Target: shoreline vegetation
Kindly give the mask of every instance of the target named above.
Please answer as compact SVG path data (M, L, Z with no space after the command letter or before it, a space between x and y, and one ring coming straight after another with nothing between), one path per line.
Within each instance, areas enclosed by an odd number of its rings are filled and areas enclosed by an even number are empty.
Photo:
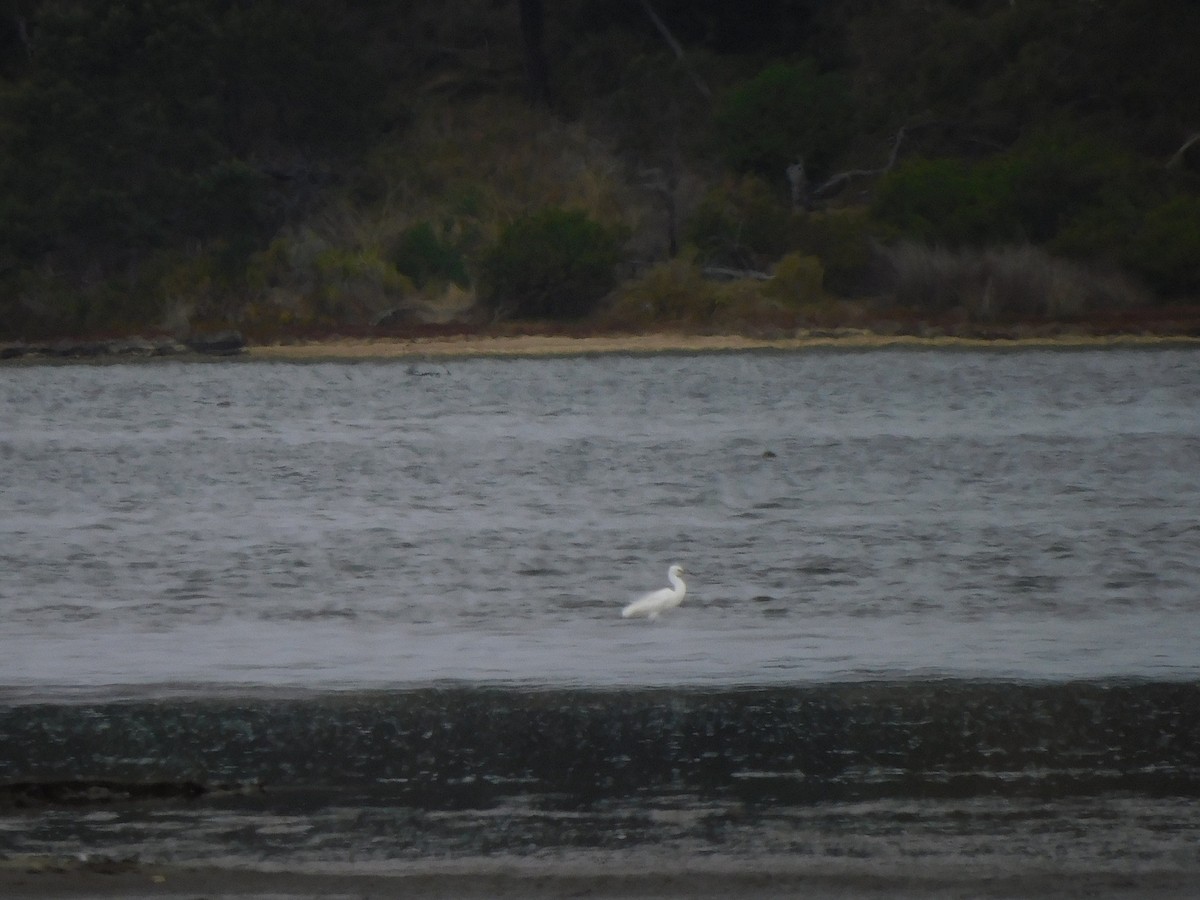
M225 352L183 337L235 331L256 347L332 335L430 339L470 333L485 344L508 329L569 335L740 334L785 340L815 331L1007 341L1084 334L1200 333L1200 124L1188 85L1200 81L1200 6L1180 0L1086 2L951 0L896 4L763 0L752 15L718 0L654 0L616 5L585 0L421 0L351 4L169 0L91 4L29 0L0 33L0 356L71 358Z

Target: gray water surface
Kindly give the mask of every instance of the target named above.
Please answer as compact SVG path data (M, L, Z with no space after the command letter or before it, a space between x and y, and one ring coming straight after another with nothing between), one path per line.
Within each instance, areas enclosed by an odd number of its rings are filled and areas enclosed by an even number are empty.
M766 685L909 677L1188 680L1200 676L1200 354L1188 351L832 352L451 361L439 364L155 364L0 368L0 688L14 699L83 693L120 697L233 686L315 691L416 685L451 680L533 686L681 686ZM654 622L621 620L620 607L641 592L665 585L666 567L677 561L689 572L685 605Z

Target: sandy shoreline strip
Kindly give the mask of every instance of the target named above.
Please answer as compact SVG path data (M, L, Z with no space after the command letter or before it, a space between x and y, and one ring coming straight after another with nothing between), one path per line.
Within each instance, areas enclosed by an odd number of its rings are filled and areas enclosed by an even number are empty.
M738 335L698 335L669 333L578 337L549 335L486 336L469 335L430 338L348 338L286 344L248 346L246 354L250 359L293 361L448 358L453 357L548 357L622 353L631 354L718 352L757 350L799 351L817 349L954 348L1006 349L1200 346L1200 337L1149 335L1065 335L1011 339L878 335L866 331L832 335L813 335L765 340Z

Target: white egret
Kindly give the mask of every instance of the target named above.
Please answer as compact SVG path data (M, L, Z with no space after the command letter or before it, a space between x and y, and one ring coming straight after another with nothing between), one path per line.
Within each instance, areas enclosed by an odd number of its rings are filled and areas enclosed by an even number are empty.
M625 606L621 614L624 618L643 616L654 619L665 610L678 606L684 598L686 591L686 585L682 578L683 570L680 565L672 565L668 570L668 579L672 587L656 590Z

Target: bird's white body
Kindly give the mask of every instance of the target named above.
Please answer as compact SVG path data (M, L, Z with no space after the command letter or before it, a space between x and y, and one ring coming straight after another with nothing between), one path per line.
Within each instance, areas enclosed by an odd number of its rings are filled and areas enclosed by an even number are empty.
M679 606L686 594L686 585L682 578L683 570L680 565L672 565L668 571L668 579L672 587L659 589L646 595L624 607L622 617L626 618L644 616L654 620L661 612Z

